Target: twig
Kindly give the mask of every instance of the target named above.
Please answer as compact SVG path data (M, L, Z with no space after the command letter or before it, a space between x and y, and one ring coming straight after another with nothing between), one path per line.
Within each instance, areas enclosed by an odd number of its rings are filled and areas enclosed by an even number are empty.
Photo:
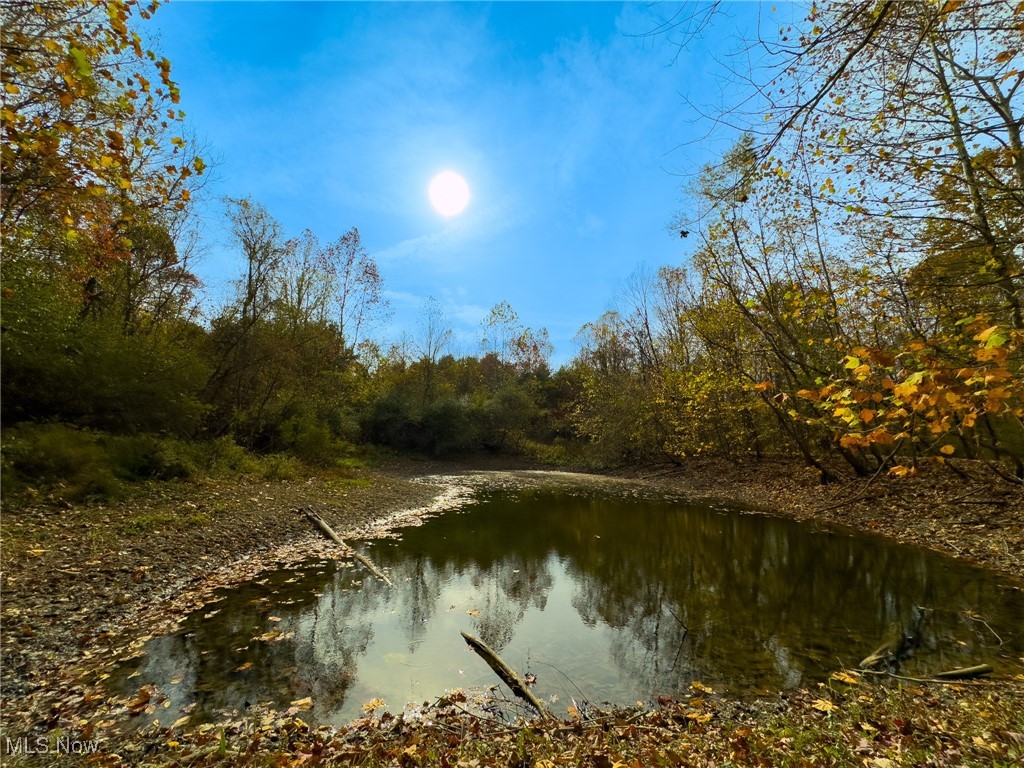
M999 684L1004 684L1009 681L1003 680L960 680L933 678L920 678L901 675L891 672L875 670L858 670L858 673L879 676L886 676L901 680L922 683L926 683L956 685L985 686Z
M977 621L983 624L993 635L997 639L999 646L1003 646L1003 640L994 630L984 619L980 617L976 617L969 614L965 613L965 617L974 621Z

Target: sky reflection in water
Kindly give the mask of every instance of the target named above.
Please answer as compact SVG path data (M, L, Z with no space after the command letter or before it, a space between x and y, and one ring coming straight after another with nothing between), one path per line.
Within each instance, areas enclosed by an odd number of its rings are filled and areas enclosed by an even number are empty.
M998 576L929 552L870 537L820 531L790 521L691 504L550 491L483 493L477 504L401 531L401 539L358 544L396 583L392 590L355 564L311 562L220 594L221 599L190 616L179 632L150 641L143 657L128 663L111 679L114 687L128 692L152 682L171 700L157 715L169 725L194 702L193 721L260 702L286 708L290 701L310 696L315 704L306 721L339 725L361 715L361 704L379 696L396 712L407 702L431 701L448 689L496 683L488 667L467 648L458 633L466 629L489 643L514 667L538 675L537 693L561 713L572 699L625 704L683 690L694 680L738 693L806 685L866 656L895 628L913 625L923 605L922 644L905 669L910 676L988 661L1000 671L1021 670L1024 594L1001 584Z

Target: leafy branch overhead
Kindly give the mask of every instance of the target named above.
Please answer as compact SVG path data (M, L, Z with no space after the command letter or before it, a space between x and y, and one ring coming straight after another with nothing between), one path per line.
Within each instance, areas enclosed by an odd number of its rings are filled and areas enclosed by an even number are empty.
M132 246L127 230L133 222L184 210L207 166L185 140L179 90L171 76L171 62L144 47L134 21L151 18L158 3L145 5L135 0L61 0L42 4L15 1L3 4L4 97L2 116L4 176L1 217L5 258L29 257L46 259L76 271L89 270L88 264L123 259Z

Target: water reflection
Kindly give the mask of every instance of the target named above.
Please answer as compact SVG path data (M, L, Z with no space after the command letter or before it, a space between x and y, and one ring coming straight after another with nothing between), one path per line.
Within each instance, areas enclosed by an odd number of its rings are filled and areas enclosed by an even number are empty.
M1024 597L991 575L931 553L869 538L813 530L788 521L699 506L534 490L486 495L471 509L404 530L400 540L375 542L368 553L396 582L392 590L356 568L320 562L271 574L264 580L224 593L222 600L191 616L179 633L151 641L144 657L115 675L115 685L131 691L146 683L157 684L172 702L159 716L171 723L184 707L197 703L196 718L262 701L281 707L309 695L315 702L310 721L340 723L360 715L360 704L379 696L398 709L407 701L431 700L448 688L493 684L491 673L461 642L460 628L478 634L515 666L536 672L540 696L626 702L681 690L695 679L736 691L799 686L866 655L890 633L918 623L923 643L907 667L910 674L988 661L1003 670L1018 669L1024 645L1019 624L1024 612Z

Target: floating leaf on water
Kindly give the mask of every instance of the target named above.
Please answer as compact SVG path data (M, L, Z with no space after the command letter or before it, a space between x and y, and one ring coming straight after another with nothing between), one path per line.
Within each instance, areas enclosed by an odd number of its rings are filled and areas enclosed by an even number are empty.
M362 710L367 713L370 713L377 709L385 706L385 702L379 698L375 698L361 705Z

